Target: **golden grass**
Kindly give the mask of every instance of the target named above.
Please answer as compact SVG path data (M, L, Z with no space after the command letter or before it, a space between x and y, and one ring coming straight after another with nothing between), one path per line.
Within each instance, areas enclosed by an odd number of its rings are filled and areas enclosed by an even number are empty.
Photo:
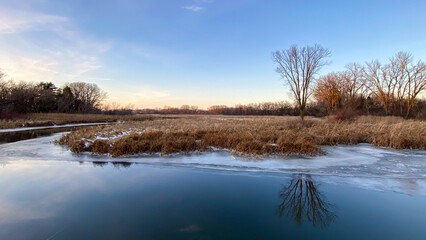
M125 121L138 121L149 120L155 117L151 115L125 115L121 116L117 115L90 114L75 114L53 113L36 113L25 115L19 119L8 120L4 119L0 119L0 129L16 128L23 127L47 126L56 125L84 123L112 122Z
M391 117L361 117L351 122L333 122L321 119L308 119L303 126L297 117L255 116L234 117L230 116L181 116L173 119L157 119L148 121L99 126L76 130L62 137L58 142L70 147L71 151L76 152L88 151L95 153L108 153L115 157L125 155L143 153L160 153L164 154L197 151L210 151L212 147L229 149L238 154L267 155L276 154L285 156L291 154L315 155L321 152L320 146L325 145L348 144L369 143L374 145L402 149L410 148L419 149L426 149L426 121L408 120Z

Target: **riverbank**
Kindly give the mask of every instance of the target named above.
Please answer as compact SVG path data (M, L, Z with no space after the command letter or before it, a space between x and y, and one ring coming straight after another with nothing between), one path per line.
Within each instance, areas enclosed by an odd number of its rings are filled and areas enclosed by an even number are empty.
M114 157L144 153L159 153L164 154L209 151L217 149L227 149L238 155L266 156L275 155L283 156L296 155L314 156L323 153L322 146L330 146L340 144L348 145L363 143L398 149L426 149L426 121L410 120L393 117L380 117L364 116L352 121L333 121L309 118L302 124L297 117L257 116L182 116L170 119L159 119L148 121L118 124L113 126L100 126L77 130L65 135L59 139L58 143L69 147L71 151L76 153L85 152L108 154Z
M55 113L36 113L32 114L20 115L13 118L7 119L0 119L0 129L5 129L35 127L51 126L60 125L72 124L95 123L120 122L123 121L140 121L151 120L157 117L150 115L117 115L95 114L77 114Z

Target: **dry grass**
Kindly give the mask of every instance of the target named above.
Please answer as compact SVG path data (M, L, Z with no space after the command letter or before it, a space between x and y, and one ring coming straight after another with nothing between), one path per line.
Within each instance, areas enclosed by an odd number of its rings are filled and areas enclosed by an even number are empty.
M156 117L150 115L125 115L121 116L115 115L91 114L72 114L50 113L38 113L34 114L31 114L19 116L19 118L11 119L0 119L0 129L16 128L23 127L47 126L58 125L84 123L113 122L124 121L136 121L151 120Z
M297 154L310 155L315 155L321 152L320 146L325 145L348 144L369 143L375 145L403 149L409 148L426 149L426 121L406 120L393 117L362 117L350 122L335 122L319 119L308 119L303 127L297 117L247 117L213 116L182 116L174 119L160 119L135 123L126 123L109 126L100 126L87 128L74 131L62 137L58 142L68 146L74 152L80 152L87 151L95 153L109 153L114 157L123 155L143 153L160 153L164 154L197 151L210 151L213 147L229 149L239 154L266 155L276 154L281 155Z

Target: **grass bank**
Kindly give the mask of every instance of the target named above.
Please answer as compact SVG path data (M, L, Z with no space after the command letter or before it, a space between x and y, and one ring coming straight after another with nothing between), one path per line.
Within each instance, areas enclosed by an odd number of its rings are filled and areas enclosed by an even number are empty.
M117 115L91 114L73 114L51 113L36 113L32 114L20 115L10 119L0 119L0 129L4 129L26 127L50 126L55 125L86 123L114 122L123 121L138 121L151 120L155 118L154 116L150 115L125 115L121 116Z
M156 119L134 123L125 123L112 126L99 126L76 130L64 136L57 142L67 146L75 153L86 151L96 153L108 153L115 157L125 155L143 153L160 153L165 154L198 151L209 151L215 148L224 148L229 149L238 154L263 155L281 155L285 156L294 154L315 155L321 153L321 146L327 145L369 143L374 145L402 149L426 149L426 121L409 120L393 117L362 117L350 122L345 121L339 122L322 119L308 119L303 127L297 117L278 117L270 116L266 117L196 116L183 116L170 119Z

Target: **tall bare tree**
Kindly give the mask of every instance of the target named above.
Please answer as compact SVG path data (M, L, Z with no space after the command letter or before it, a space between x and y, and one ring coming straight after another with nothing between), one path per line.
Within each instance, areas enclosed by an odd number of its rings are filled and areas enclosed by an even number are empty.
M300 47L293 45L289 49L272 52L273 60L277 65L276 71L280 74L282 78L290 88L300 112L300 116L303 122L305 115L305 110L307 102L312 93L311 89L311 85L315 80L316 75L321 68L328 63L325 59L331 55L331 52L327 49L319 45Z
M389 114L392 107L392 101L395 84L393 83L393 79L389 77L388 72L384 66L377 60L365 64L366 68L364 72L369 88L372 94L376 96L377 98L382 104L386 114Z
M358 97L364 98L366 93L368 89L366 88L364 74L364 67L357 63L351 63L346 65L347 70L341 73L341 78L343 79L346 97L349 104L353 106L355 102Z
M408 65L412 60L412 55L408 53L404 52L398 52L395 57L390 58L390 64L385 65L385 69L392 85L391 99L392 101L392 108L394 115L397 111L398 106L399 108L399 114L403 115L404 98L406 98L408 83L408 78L409 74Z

